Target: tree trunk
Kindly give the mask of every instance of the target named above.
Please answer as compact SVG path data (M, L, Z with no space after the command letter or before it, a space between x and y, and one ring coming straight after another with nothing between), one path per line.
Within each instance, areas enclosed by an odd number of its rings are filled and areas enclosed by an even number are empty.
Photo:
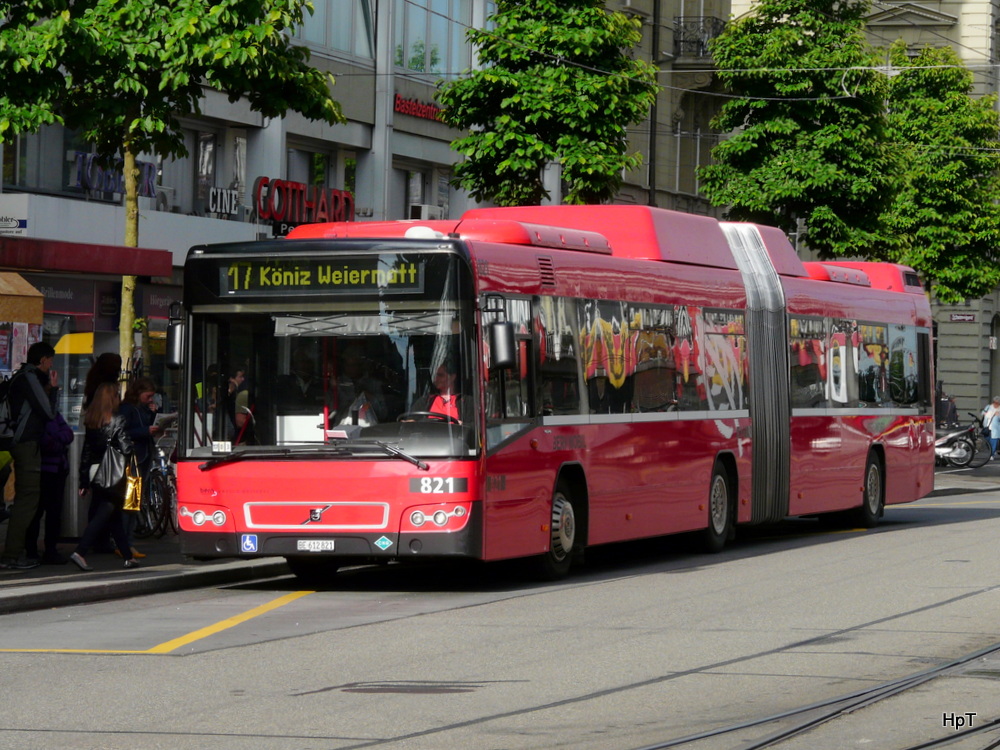
M132 150L130 141L126 140L123 147L124 155L124 174L126 219L124 245L128 247L138 247L138 172L135 155ZM121 302L119 329L119 342L123 368L133 369L132 359L134 347L134 335L133 330L135 318L134 296L136 276L127 275L122 277Z

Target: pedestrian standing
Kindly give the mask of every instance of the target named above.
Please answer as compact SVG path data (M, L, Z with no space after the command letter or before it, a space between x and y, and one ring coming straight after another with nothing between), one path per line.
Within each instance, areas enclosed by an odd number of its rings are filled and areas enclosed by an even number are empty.
M1000 441L1000 395L996 395L988 405L982 410L982 423L985 435L990 442L991 450L991 458L996 456L998 444Z
M84 413L89 406L99 386L104 383L118 385L121 379L122 361L120 354L113 352L105 352L99 355L88 371L85 379L84 396L80 418L81 426L83 423ZM97 543L97 551L110 553L115 549L106 534ZM96 508L92 499L87 514L88 522L93 518Z
M26 539L26 551L28 558L38 558L38 537L44 516L44 553L39 560L44 565L66 564L67 560L59 554L57 547L61 534L61 523L64 501L65 486L69 471L68 450L74 439L74 432L55 407L58 389L53 387L49 395L56 415L47 425L40 441L41 461L40 501L33 520L28 529Z
M41 488L41 459L40 442L47 424L55 417L45 388L50 382L49 372L55 355L53 347L45 342L36 342L29 347L26 361L11 380L9 395L11 414L18 415L18 425L12 452L15 481L15 501L11 509L3 555L0 559L0 567L19 570L31 569L39 565L38 559L30 560L25 556L26 535L39 504Z
M156 415L155 406L156 387L153 381L146 377L138 377L130 383L118 411L124 421L127 433L132 441L139 471L144 480L142 502L147 502L148 496L149 482L145 481L152 463L155 441L164 431L155 424ZM136 512L126 512L125 525L133 556L139 558L146 556L137 550L132 543L137 516Z
M113 446L127 456L131 455L133 447L121 416L116 413L120 403L117 384L102 383L97 389L90 405L84 413L85 438L81 458L79 476L80 495L91 492L94 512L70 560L82 570L88 571L93 569L87 562L85 556L91 547L110 529L111 535L125 559L124 566L128 568L138 567L138 561L133 557L124 526L124 504L125 482L121 482L116 489L107 489L91 484L93 470L99 466L106 450L111 450Z

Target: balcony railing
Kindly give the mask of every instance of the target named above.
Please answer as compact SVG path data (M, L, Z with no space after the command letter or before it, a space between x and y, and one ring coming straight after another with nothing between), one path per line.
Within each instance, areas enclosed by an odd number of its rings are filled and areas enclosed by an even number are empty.
M725 22L721 18L696 16L674 17L674 54L678 57L709 57L708 44L710 40L720 35L725 26Z

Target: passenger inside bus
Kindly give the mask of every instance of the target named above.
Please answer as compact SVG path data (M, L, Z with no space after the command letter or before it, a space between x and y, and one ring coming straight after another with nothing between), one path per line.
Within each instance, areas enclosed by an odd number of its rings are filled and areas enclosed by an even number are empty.
M293 350L291 357L290 372L278 378L279 409L284 413L318 414L323 411L324 403L323 386L319 372L312 354L304 346Z
M387 416L387 407L381 381L374 377L371 372L371 366L359 344L353 344L346 347L340 358L340 365L337 375L331 379L330 395L333 401L330 405L334 413L334 424L360 424L365 427L385 420Z

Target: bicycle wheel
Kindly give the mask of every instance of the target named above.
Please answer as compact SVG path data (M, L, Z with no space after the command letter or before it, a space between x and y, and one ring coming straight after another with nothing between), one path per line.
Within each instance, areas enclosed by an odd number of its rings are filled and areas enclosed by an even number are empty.
M163 534L170 533L177 534L179 530L177 519L177 496L176 481L172 473L165 475L164 489L165 487L165 500L163 506L163 520L162 522Z
M132 531L133 535L137 538L147 538L151 536L155 529L155 522L150 513L148 502L144 501L140 509L135 515L135 525Z
M150 507L148 487L143 487L143 496L139 511L135 513L135 525L132 532L136 538L148 538L154 533L156 524L156 519ZM148 483L148 479L144 480Z
M165 492L163 487L164 483L164 479L161 473L157 471L152 471L148 477L149 485L149 489L147 507L149 509L151 533L159 537L163 536Z
M984 465L990 460L992 453L992 449L988 440L980 434L977 437L975 443L975 453L967 465L971 468L978 468Z

